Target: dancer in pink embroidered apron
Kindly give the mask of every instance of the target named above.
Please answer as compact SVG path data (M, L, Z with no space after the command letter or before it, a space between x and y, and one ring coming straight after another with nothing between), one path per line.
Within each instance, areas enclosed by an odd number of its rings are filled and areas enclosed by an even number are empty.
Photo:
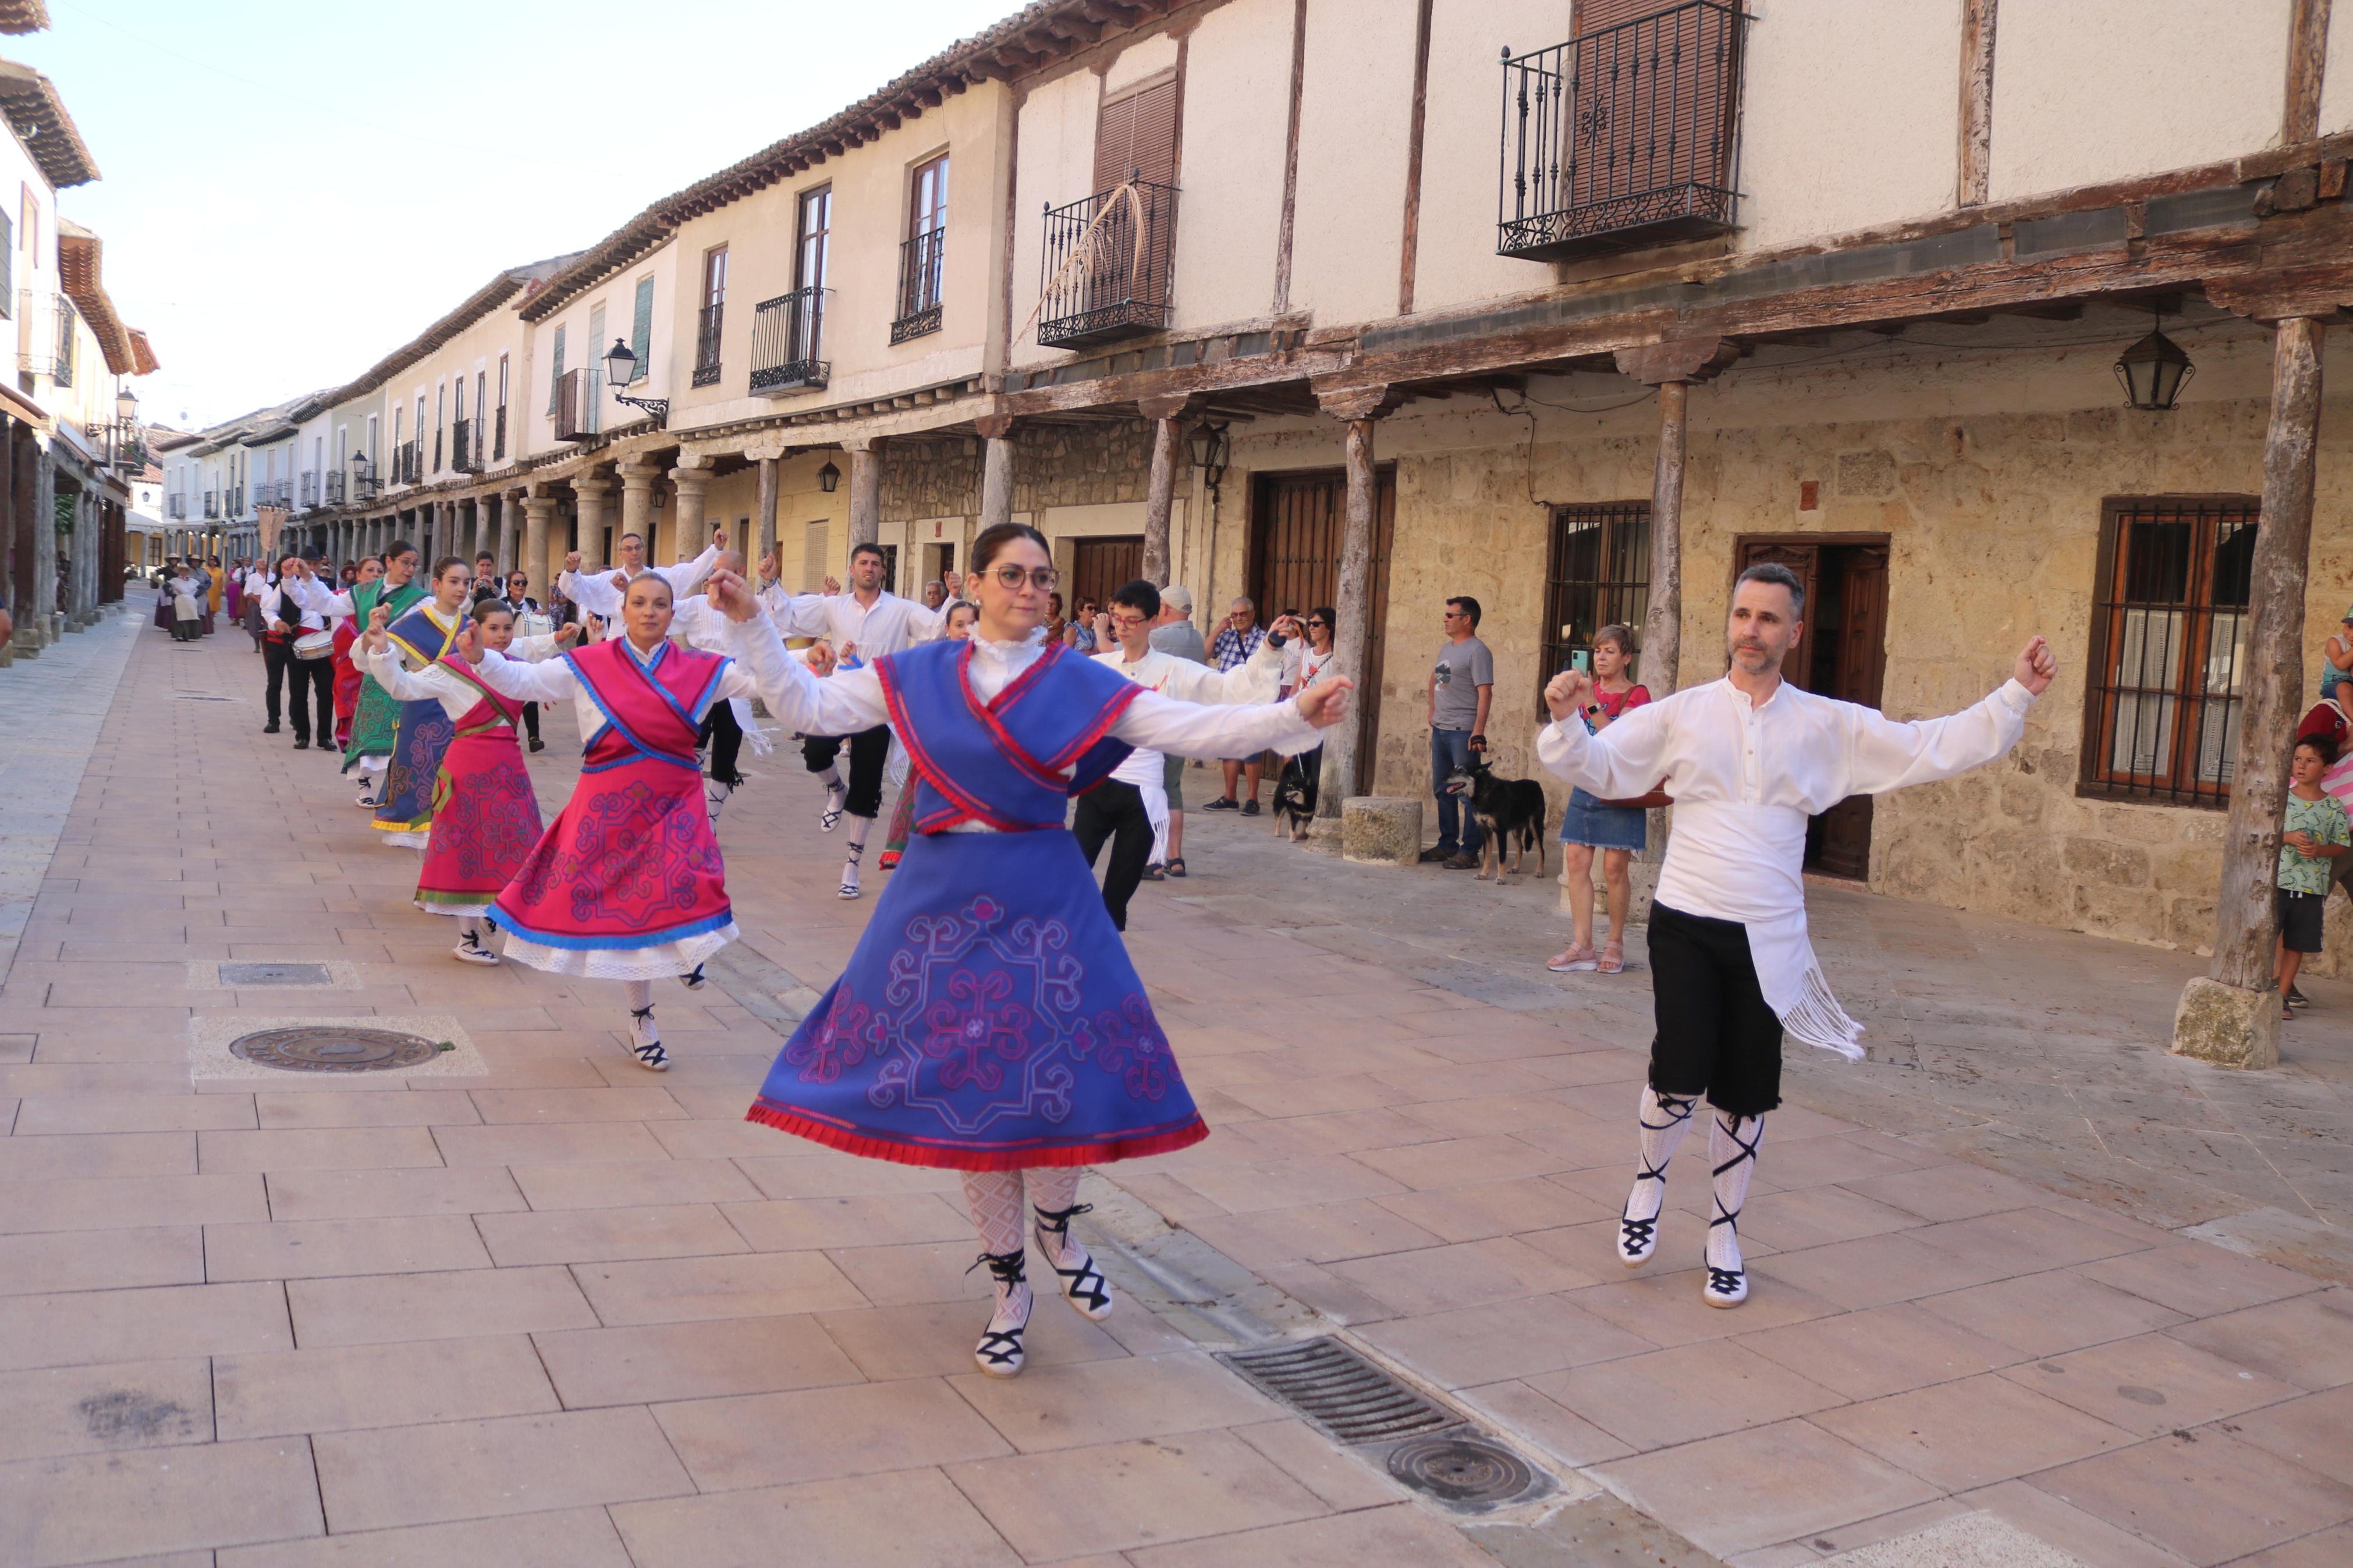
M515 701L573 702L585 742L584 767L571 799L492 906L491 922L507 935L505 956L546 973L623 981L628 987L630 1053L648 1070L666 1071L669 1060L652 1017L651 982L672 976L691 991L703 987L702 963L737 935L701 783L696 737L713 702L756 694L751 676L727 658L668 641L673 590L664 578L650 573L629 583L622 608L622 633L539 666L486 654L476 671L485 685Z
M461 962L496 965L500 957L483 940L481 920L542 837L542 817L514 732L523 705L484 684L477 669L482 658L499 655L532 661L554 656L576 637L576 629L515 641L512 613L501 605L485 606L445 658L414 674L406 670L383 629L385 610L377 608L364 640L369 671L398 702L438 700L454 729L431 791L433 818L414 900L421 910L460 920L460 938L453 952Z

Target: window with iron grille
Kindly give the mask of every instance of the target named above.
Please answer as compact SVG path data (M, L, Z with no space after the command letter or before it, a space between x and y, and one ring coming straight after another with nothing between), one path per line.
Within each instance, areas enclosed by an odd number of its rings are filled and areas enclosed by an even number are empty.
M56 354L53 369L53 381L58 387L69 387L73 384L76 363L78 313L70 300L60 294L58 299Z
M1538 668L1538 706L1543 712L1542 688L1580 651L1590 653L1596 633L1605 626L1621 623L1634 628L1638 647L1649 597L1651 554L1651 507L1646 500L1558 506L1553 511L1546 583L1543 655Z
M941 324L949 164L949 156L945 153L916 167L912 176L908 236L902 247L899 308L892 328L891 341L895 343L938 330Z
M2080 793L2105 796L2220 806L2229 800L2243 696L2251 567L2260 509L2256 497L2111 498L2104 503Z
M499 360L498 395L493 460L503 460L506 454L506 435L508 395L509 355L501 354Z

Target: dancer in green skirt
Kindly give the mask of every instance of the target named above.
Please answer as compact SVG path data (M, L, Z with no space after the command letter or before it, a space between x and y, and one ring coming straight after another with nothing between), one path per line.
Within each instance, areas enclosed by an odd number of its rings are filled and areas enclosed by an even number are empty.
M379 777L388 764L393 749L398 705L379 683L364 679L343 766L346 773L356 765L367 774L357 805L372 809L376 804ZM424 587L414 581L421 560L416 545L397 541L386 551L385 576L332 596L328 605L332 614L352 616L356 626L366 626L373 610L380 604L387 607L390 619L397 619L427 596Z

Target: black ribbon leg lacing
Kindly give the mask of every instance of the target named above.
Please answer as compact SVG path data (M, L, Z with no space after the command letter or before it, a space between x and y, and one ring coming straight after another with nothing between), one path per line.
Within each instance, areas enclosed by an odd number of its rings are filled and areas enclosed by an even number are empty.
M1635 1180L1637 1191L1641 1181L1658 1182L1662 1189L1660 1208L1651 1218L1638 1219L1630 1216L1630 1195L1628 1211L1621 1211L1620 1258L1630 1263L1645 1262L1654 1248L1659 1215L1663 1213L1666 1163L1652 1166L1646 1153L1637 1152L1641 1163ZM1656 1095L1658 1106L1669 1120L1655 1125L1643 1117L1639 1123L1645 1132L1666 1132L1678 1125L1689 1122L1696 1108L1696 1098Z
M641 1044L632 1042L631 1053L642 1066L658 1070L667 1068L669 1059L667 1053L658 1037ZM640 1009L631 1009L630 1016L634 1023L645 1023L650 1029L653 1011L652 1005Z
M677 977L683 987L691 992L702 990L707 983L702 963L699 963L690 972Z
M983 1372L992 1375L1011 1376L1021 1369L1026 1356L1022 1338L1028 1325L1026 1321L1008 1330L986 1329L975 1349L976 1360ZM981 1253L965 1273L986 1266L999 1286L1008 1290L1014 1286L1027 1284L1024 1251L1018 1249L1003 1254Z
M1708 1280L1705 1288L1708 1297L1734 1304L1746 1299L1745 1268L1722 1268L1703 1256ZM1761 1119L1757 1119L1756 1129L1747 1142L1738 1138L1736 1120L1730 1127L1718 1123L1737 1152L1713 1168L1712 1180L1717 1181L1744 1163L1755 1163L1762 1135ZM1709 1225L1710 1237L1718 1226L1730 1226L1736 1252L1739 1207L1726 1210L1717 1195Z
M1077 1204L1060 1210L1049 1210L1033 1205L1041 1250L1061 1282L1062 1293L1074 1309L1092 1320L1108 1316L1113 1301L1107 1281L1089 1256L1076 1268L1065 1268L1052 1260L1068 1247L1070 1220L1077 1215L1092 1212L1092 1205ZM1057 1239L1057 1245L1049 1245L1045 1238L1050 1231Z

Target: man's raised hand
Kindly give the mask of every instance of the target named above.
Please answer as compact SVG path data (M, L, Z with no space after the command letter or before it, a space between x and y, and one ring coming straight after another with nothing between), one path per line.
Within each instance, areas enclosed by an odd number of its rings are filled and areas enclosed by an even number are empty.
M1587 704L1591 689L1591 679L1585 672L1573 668L1558 672L1546 685L1544 695L1548 708L1556 721L1563 721L1577 713Z
M2031 693L2038 697L2047 689L2056 674L2056 661L2044 637L2039 635L2031 638L2017 658L2012 677Z
M581 626L575 622L568 622L554 632L555 645L560 647L569 647L578 640L582 631Z
M1339 723L1347 714L1347 694L1354 687L1354 680L1341 675L1319 680L1309 687L1295 699L1301 716L1315 728L1328 728Z
M706 591L711 604L733 622L748 622L760 613L759 602L740 576L731 571L720 570L712 573Z
M582 563L582 553L577 551L567 552L565 560L564 570L568 573L577 574Z

